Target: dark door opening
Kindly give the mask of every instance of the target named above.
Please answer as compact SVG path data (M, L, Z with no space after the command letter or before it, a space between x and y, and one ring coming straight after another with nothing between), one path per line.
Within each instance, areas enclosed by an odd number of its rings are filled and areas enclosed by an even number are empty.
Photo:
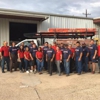
M10 22L9 24L10 28L9 26L10 33L9 31L10 35L10 41L20 41L25 39L28 38L23 35L26 33L36 33L37 31L37 24L24 23Z

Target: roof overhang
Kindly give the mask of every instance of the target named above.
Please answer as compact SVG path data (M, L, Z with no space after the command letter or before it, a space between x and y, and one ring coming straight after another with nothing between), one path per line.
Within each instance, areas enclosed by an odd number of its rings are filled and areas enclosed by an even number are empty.
M47 17L49 16L38 14L27 12L26 12L22 11L24 12L20 11L22 12L18 11L5 10L1 10L0 8L0 18L4 18L13 19L17 19L28 20L39 21L43 21L49 18Z
M94 18L93 21L95 24L100 24L100 17L96 18Z

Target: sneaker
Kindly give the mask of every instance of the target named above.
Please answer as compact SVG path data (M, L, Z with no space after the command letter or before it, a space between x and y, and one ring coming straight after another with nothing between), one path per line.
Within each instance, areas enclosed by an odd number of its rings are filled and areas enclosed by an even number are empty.
M30 70L31 73L33 73L33 70Z
M69 76L69 74L66 74L66 76Z
M2 71L2 73L5 73L5 71Z
M20 69L20 73L23 73L22 69L21 71Z
M34 69L34 74L36 74L36 69Z
M40 75L43 73L39 72L39 76Z
M81 73L78 73L78 75L81 75Z
M27 74L29 74L29 71L26 71Z

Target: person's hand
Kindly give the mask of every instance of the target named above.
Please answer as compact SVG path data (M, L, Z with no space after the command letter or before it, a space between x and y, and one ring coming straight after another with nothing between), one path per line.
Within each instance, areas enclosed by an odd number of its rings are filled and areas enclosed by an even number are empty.
M82 60L80 59L79 57L78 61Z
M60 60L60 63L62 63L62 60Z
M4 57L1 56L0 58L2 59Z
M30 59L26 59L29 61L30 61Z
M10 61L12 59L10 56Z
M93 59L95 59L95 56L93 56Z
M47 58L46 61L48 61Z
M67 63L69 60L70 59L67 59Z
M51 63L53 60L54 59L51 59Z

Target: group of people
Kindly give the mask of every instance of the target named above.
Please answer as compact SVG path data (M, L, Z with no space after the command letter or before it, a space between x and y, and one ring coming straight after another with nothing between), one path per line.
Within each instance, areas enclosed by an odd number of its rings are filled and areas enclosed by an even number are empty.
M3 44L3 45L0 50L1 64L2 69L2 73L5 73L4 68L5 70L5 62L7 65L7 71L13 72L12 71L13 67L16 72L19 65L20 72L32 73L35 72L33 73L39 72L37 73L42 74L45 69L50 75L51 76L54 70L60 77L62 72L63 73L67 75L65 76L69 76L72 72L78 73L76 74L81 75L82 72L89 72L89 71L93 73L94 75L96 68L96 61L98 58L98 64L100 70L100 45L100 43L99 42L98 47L95 43L94 45L94 40L90 40L90 43L88 47L85 43L80 44L80 43L78 40L76 43L76 47L74 48L72 48L72 44L66 44L65 46L62 42L60 45L57 45L55 41L53 44L54 45L52 45L47 42L46 41L42 49L42 47L37 47L37 45L32 40L29 46L24 46L24 43L23 43L18 47L15 46L15 42L12 42L12 46L8 46L6 40ZM92 68L91 66L92 63ZM99 73L100 71L99 69Z

